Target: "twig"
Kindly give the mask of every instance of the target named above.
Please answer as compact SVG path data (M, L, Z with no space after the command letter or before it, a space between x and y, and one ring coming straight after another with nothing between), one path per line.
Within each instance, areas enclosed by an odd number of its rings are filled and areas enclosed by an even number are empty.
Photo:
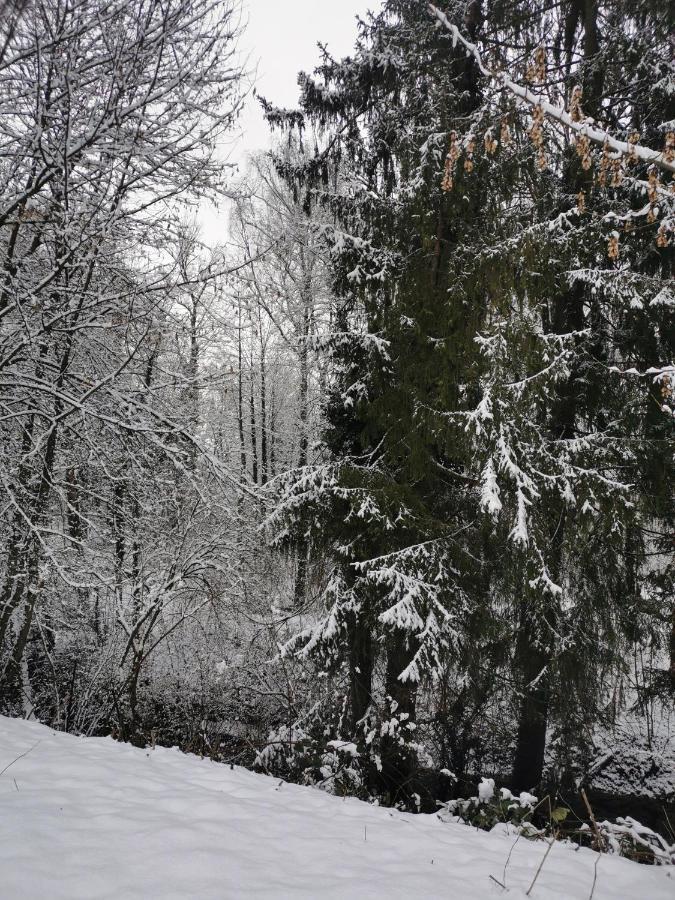
M501 888L506 889L506 885L497 879L491 874L490 873L489 878L492 880L501 887Z
M527 891L526 892L526 896L529 896L537 880L545 862L547 857L551 850L555 842L555 837L552 837L549 843L546 851L539 865L532 881Z
M519 832L514 842L511 847L504 866L503 875L504 886L506 887L506 874L507 868L510 862L511 857L517 843L522 835L522 832Z
M597 868L601 854L597 853L594 865L594 873L592 885L591 890L589 896L589 900L592 900L594 893L595 888L597 879Z
M0 772L0 777L15 763L29 754L41 742L39 739L35 744L26 751L18 756L5 766Z
M581 795L589 815L595 837L596 848L598 852L603 852L606 848L606 843L600 831L586 793L584 788L581 788Z

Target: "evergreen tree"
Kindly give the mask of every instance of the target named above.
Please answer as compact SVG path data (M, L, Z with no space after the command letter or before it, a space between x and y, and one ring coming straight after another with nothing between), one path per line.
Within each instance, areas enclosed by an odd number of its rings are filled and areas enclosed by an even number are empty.
M354 57L338 62L327 57L314 78L302 77L301 116L267 109L271 122L296 127L313 123L329 136L303 166L280 166L306 204L323 203L336 219L326 231L341 308L333 343L335 386L327 405L329 463L292 482L279 515L312 507L315 547L330 552L336 565L325 594L327 616L298 637L301 646L348 670L352 734L371 719L369 710L384 699L414 720L419 686L426 679L450 679L454 702L439 709L456 736L471 707L495 695L495 672L514 682L515 733L514 785L533 788L542 778L547 728L556 725L564 752L598 713L607 668L618 667L628 643L663 618L646 590L647 530L667 506L668 456L661 400L672 332L668 199L651 158L668 164L668 20L658 7L585 3L493 5L485 18L478 4L449 6L436 29L430 11L417 3L391 2L363 25ZM381 785L390 795L410 780L413 756L383 742ZM477 43L527 91L535 100L522 103L483 62ZM552 91L563 97L572 137L557 129ZM655 382L624 376L626 368L645 373L657 361ZM618 252L617 225L643 224L626 235ZM586 132L601 130L607 138L595 148ZM472 736L453 755L463 765ZM628 150L613 152L617 137Z

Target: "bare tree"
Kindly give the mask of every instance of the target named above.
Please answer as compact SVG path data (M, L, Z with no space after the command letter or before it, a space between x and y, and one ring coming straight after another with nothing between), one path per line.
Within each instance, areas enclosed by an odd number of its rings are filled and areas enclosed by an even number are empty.
M231 125L240 104L240 71L236 57L237 9L233 3L208 0L143 0L135 4L113 0L34 0L13 22L0 63L0 242L0 412L3 551L0 555L0 683L21 695L26 713L31 709L31 680L26 650L42 600L54 576L75 592L127 582L124 570L128 538L117 526L129 512L128 471L157 456L182 473L195 447L194 430L173 418L172 377L157 381L156 360L177 297L192 289L191 277L172 253L184 201L221 190L223 169L213 155L218 136ZM112 504L116 577L98 558L72 565L73 553L92 551L82 532L98 527L86 517L94 504ZM133 579L140 610L147 606L143 575L136 570ZM109 498L99 491L105 482L114 486ZM55 514L65 511L67 527L61 527ZM144 554L132 550L138 570ZM211 272L197 274L197 280L213 277Z
M247 193L237 204L232 232L240 244L240 253L251 261L238 272L237 284L238 298L244 298L249 314L251 365L248 375L251 387L251 448L254 464L260 446L260 478L253 479L264 484L277 471L308 466L312 437L317 436L320 419L322 368L326 360L320 348L328 333L332 301L327 279L327 263L322 231L326 224L318 212L307 213L295 202L291 193L278 176L270 159L261 156L252 162ZM297 546L293 598L296 609L304 604L307 578L307 548L301 540ZM259 398L257 405L252 401L254 384ZM259 248L266 248L262 258L256 259Z

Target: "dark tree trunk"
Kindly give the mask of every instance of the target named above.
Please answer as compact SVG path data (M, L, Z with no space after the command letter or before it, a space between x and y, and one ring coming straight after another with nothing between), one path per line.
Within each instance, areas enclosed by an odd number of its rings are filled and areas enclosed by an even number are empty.
M411 658L411 650L406 633L396 629L387 637L386 693L396 705L396 715L403 713L407 714L410 719L414 719L416 702L416 682L402 681L399 676L407 668Z
M350 623L349 630L349 666L352 733L357 733L360 722L366 714L372 700L372 679L374 664L374 649L372 641L370 627L361 619L354 617Z
M555 607L547 610L547 623L537 616L531 600L524 596L517 643L515 664L521 683L521 696L513 774L513 788L518 791L536 788L542 781L547 727L551 697L549 671L541 675L552 661L550 625L558 617ZM585 113L597 109L602 88L602 72L595 68L599 47L597 0L575 0L571 8L566 39L571 52L575 32L579 22L583 23L585 76L583 102ZM557 398L550 411L550 431L557 440L570 440L576 435L579 403L589 399L588 376L573 368L566 382L561 385ZM550 320L543 323L546 331L565 333L582 330L587 323L583 305L589 301L580 285L554 299L551 305ZM559 580L562 569L562 556L566 532L570 525L563 505L554 503L548 513L551 525L549 568L554 578ZM588 187L592 176L582 171L575 160L568 176L571 189L575 192ZM593 316L597 311L592 307L588 316Z
M522 683L515 756L512 777L512 789L516 792L537 790L542 780L546 742L546 733L548 721L550 692L548 685L548 674L540 675L548 662L548 655L534 647L532 622L522 621L518 641L517 662L520 668ZM524 621L529 618L526 613L523 617Z
M416 683L409 681L402 681L400 676L410 662L411 651L407 635L398 629L387 635L387 658L385 680L386 693L391 702L390 708L392 719L398 720L400 728L405 734L406 724L415 718L416 696ZM378 776L384 794L391 804L401 799L409 801L415 786L413 780L417 773L416 757L413 751L405 744L400 743L398 735L384 734L381 746L381 759L382 769Z

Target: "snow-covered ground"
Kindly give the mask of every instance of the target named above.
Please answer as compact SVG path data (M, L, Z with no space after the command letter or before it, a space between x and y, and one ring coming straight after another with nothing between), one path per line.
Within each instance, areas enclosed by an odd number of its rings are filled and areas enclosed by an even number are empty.
M214 898L436 898L467 900L497 897L524 898L547 846L499 833L486 834L458 824L444 824L435 816L403 814L350 799L345 800L166 749L141 750L106 739L82 739L54 732L39 724L0 718L0 897L4 900L140 898ZM593 900L674 900L675 870L649 867L555 843L529 896L534 900L589 900L598 863ZM506 883L506 891L489 876Z
M662 802L675 797L675 707L654 701L651 706L649 718L630 708L624 711L613 728L605 730L598 728L594 736L596 754L595 767L597 774L592 774L591 781L593 788L615 795L632 794L649 797Z

